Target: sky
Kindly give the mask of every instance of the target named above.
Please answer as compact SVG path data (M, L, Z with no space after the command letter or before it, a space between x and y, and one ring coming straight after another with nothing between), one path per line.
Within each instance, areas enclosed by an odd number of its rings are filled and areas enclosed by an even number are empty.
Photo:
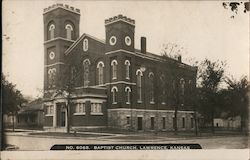
M3 0L3 43L2 66L4 74L10 82L14 83L19 90L26 96L34 97L41 96L43 87L44 51L43 44L44 40L43 33L43 9L56 3L63 3L81 9L80 26L80 35L87 33L101 39L105 39L105 31L104 20L117 15L122 14L135 20L135 47L140 49L140 36L147 36L147 51L160 54L163 44L171 43L175 43L184 48L185 52L182 56L183 60L191 58L200 61L207 58L213 61L218 60L227 61L226 74L231 75L238 79L244 75L248 76L249 70L249 14L243 13L243 8L239 8L239 11L235 18L230 18L233 13L229 10L224 9L222 5L222 1L127 1L73 1L50 0L38 1L24 0L20 1L16 0Z

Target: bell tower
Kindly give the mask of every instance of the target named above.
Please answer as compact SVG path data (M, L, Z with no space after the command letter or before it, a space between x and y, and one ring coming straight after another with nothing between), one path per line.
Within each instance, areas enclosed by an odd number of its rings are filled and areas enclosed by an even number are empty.
M68 47L74 43L79 36L80 11L80 10L70 6L61 4L55 4L44 9L43 17L44 23L44 91L50 90L54 90L60 88L64 84L63 79L64 74L65 76L65 55L64 53Z
M135 20L128 18L127 17L122 15L119 15L105 20L106 38L106 52L108 52L121 49L124 50L134 52L134 38L135 24Z

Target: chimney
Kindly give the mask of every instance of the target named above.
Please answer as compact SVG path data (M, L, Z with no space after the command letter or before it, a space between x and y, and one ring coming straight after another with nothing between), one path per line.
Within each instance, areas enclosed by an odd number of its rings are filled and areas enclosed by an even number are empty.
M147 54L146 53L146 37L141 37L141 53Z
M178 61L181 62L182 62L182 58L180 54L178 57Z

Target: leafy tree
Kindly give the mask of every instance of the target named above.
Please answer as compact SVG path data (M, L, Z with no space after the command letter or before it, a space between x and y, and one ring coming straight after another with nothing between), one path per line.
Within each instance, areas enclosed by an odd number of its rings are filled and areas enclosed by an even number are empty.
M214 132L213 121L215 114L215 112L219 105L218 100L219 102L218 98L219 86L223 79L225 70L224 69L226 65L225 62L217 61L213 62L207 59L206 59L199 65L198 78L199 85L198 92L198 96L199 106L198 108L201 113L203 113L205 120L210 123L212 131L213 132Z
M181 46L175 43L165 43L167 44L163 44L161 51L161 55L164 57L166 57L176 59L185 53L184 47Z
M27 101L23 96L20 91L16 89L16 86L7 80L6 79L4 75L2 73L2 98L1 96L2 104L2 110L4 114L11 115L14 117L17 113L17 111L21 108L23 104L27 102ZM14 129L14 119L13 121L13 131Z
M2 99L3 113L8 114L12 113L16 113L24 103L28 102L27 101L23 96L21 92L17 89L16 90L16 86L12 84L12 83L7 80L6 79L4 75L2 73Z
M73 65L68 65L63 69L62 74L59 75L58 79L61 79L56 82L58 82L58 86L56 87L55 91L51 92L50 95L51 96L54 94L60 94L66 99L66 103L64 106L64 108L66 112L66 132L69 133L70 133L71 123L71 113L72 103L71 98L72 100L72 94L74 91L75 86L76 82L80 77L81 76L80 71L80 69ZM71 76L68 76L69 75Z
M241 117L241 130L243 130L243 128L247 128L247 122L246 124L248 117L248 95L247 95L249 88L249 84L248 80L246 76L244 76L238 81L232 77L226 79L226 82L228 85L226 97L228 109L230 111L228 114L228 116L236 116L240 115Z

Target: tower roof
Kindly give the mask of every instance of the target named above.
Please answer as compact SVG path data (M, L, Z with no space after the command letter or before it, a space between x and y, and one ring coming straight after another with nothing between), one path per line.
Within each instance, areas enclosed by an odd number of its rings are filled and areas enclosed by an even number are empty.
M65 9L65 10L73 12L77 14L80 14L80 9L64 4L60 3L56 3L58 4L54 4L46 8L44 8L44 14L51 11L56 9L59 8Z
M118 21L122 21L128 23L132 25L135 25L135 20L132 19L122 15L122 14L117 15L119 16L115 16L108 19L105 19L105 25L110 25L108 24L114 23Z

